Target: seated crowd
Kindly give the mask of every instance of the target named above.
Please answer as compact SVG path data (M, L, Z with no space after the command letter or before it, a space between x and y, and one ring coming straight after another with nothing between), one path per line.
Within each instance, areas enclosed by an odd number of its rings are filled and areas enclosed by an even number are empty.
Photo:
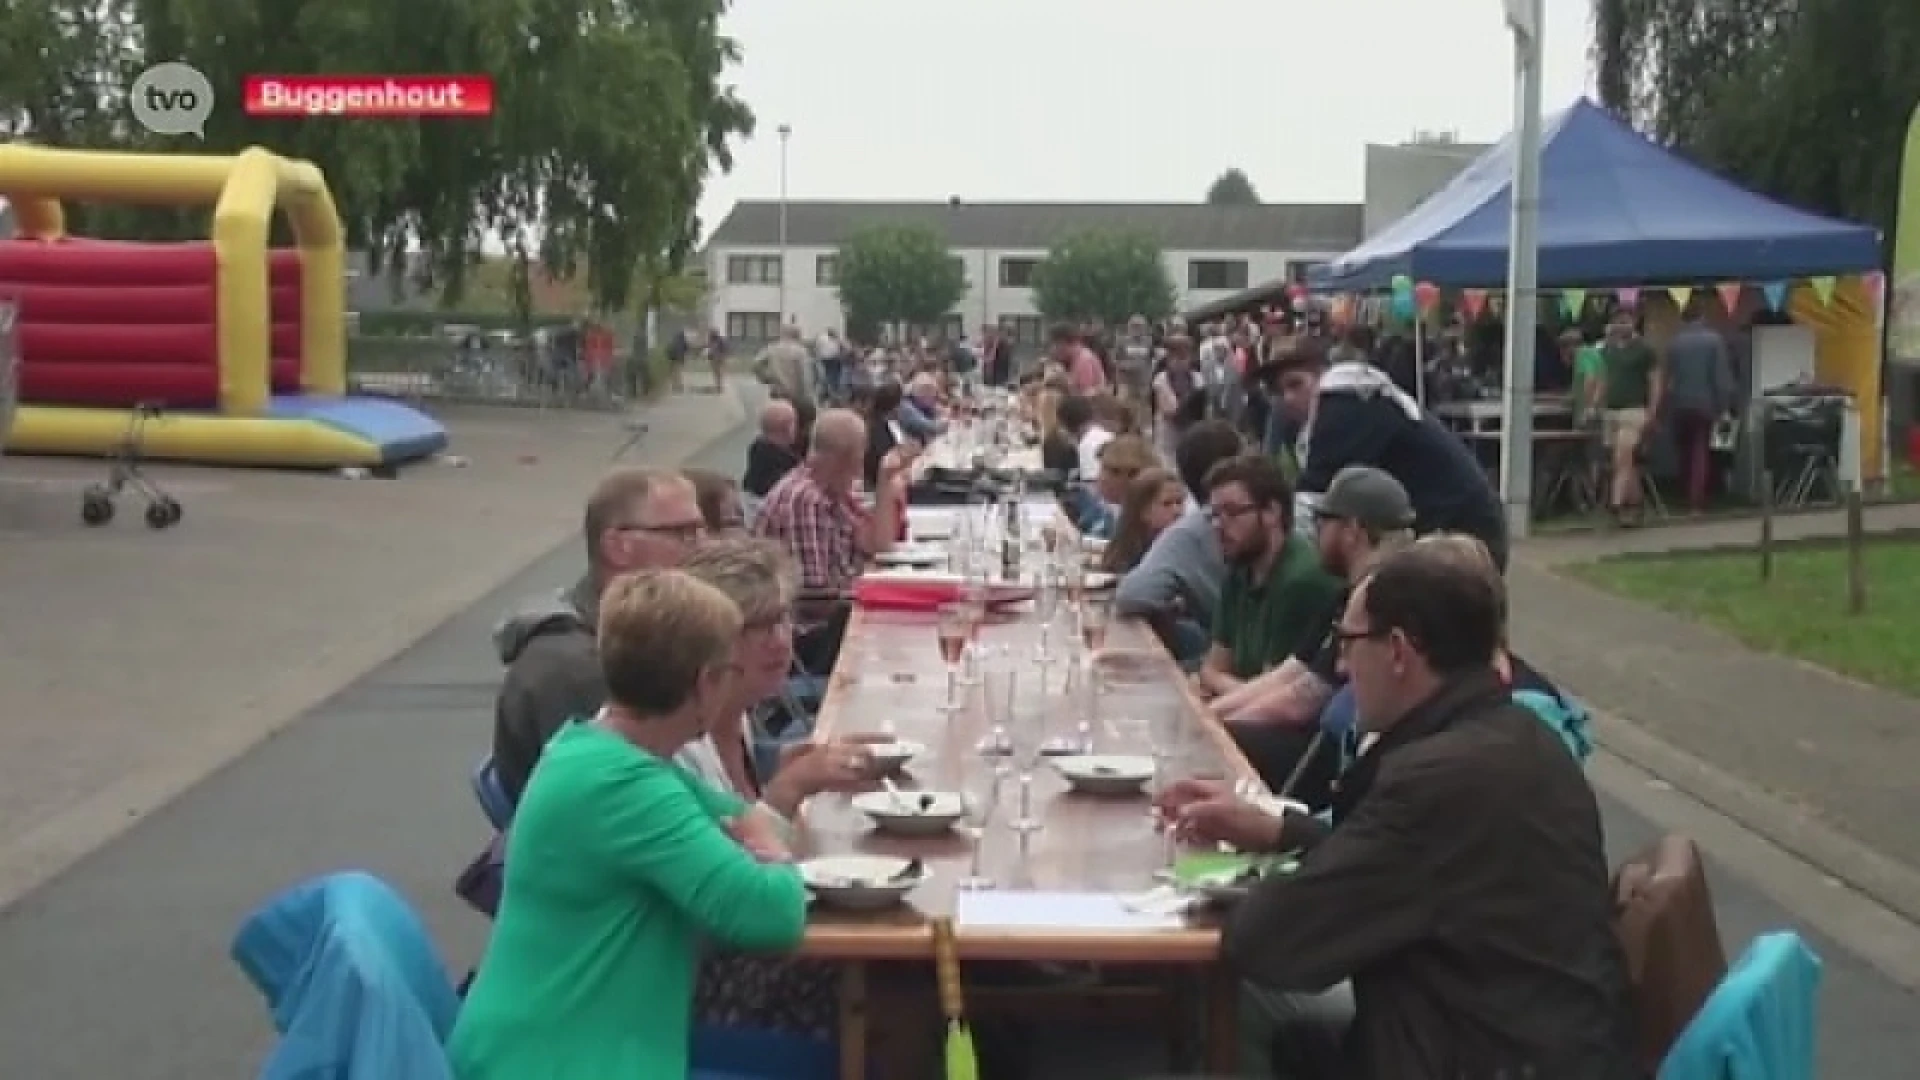
M1302 805L1282 814L1221 780L1181 779L1158 794L1161 820L1191 843L1300 854L1299 872L1263 881L1228 919L1221 950L1270 1028L1274 1075L1296 1078L1623 1080L1647 1075L1635 1061L1625 962L1615 933L1598 807L1581 769L1588 745L1579 708L1507 647L1503 527L1490 494L1421 489L1459 479L1429 453L1426 424L1353 371L1331 379L1311 364L1298 370L1318 387L1281 400L1312 418L1299 498L1288 465L1250 445L1231 423L1195 416L1157 375L1148 419L1097 387L1083 358L1068 351L1020 391L1043 452L1087 480L1062 495L1063 519L1106 544L1101 561L1117 576L1116 611L1148 621L1191 672L1193 687L1275 793ZM770 758L755 743L755 715L799 669L823 675L833 664L854 579L903 535L915 452L947 421L938 379L820 412L808 431L787 401L768 405L742 479L627 468L604 479L585 509L586 574L573 588L502 623L495 642L506 665L494 730L495 765L517 809L497 851L505 872L496 925L451 1042L460 1078L686 1076L696 1030L773 1032L831 1045L835 987L827 968L790 956L805 930L805 894L791 863L792 826L806 799L879 781L860 741L796 739ZM930 1076L939 1014L930 988L914 981L884 1001L904 1048L875 1062L881 1077ZM1312 394L1360 394L1345 422L1396 428L1355 440L1321 431L1332 410ZM1322 445L1363 457L1330 467L1315 456Z

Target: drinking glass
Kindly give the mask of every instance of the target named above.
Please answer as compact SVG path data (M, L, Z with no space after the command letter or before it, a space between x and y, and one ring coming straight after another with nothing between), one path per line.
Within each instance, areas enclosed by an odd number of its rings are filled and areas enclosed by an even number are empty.
M1080 605L1080 628L1082 641L1089 655L1089 663L1093 662L1093 655L1104 648L1112 614L1111 601L1106 598L1093 598Z
M968 620L968 644L963 656L963 663L959 679L961 685L969 688L980 684L981 655L982 649L979 643L981 630L987 618L989 595L989 579L984 560L976 553L969 553L964 572L961 602L966 609Z
M1002 777L999 770L990 766L980 766L965 771L968 778L962 783L962 828L973 844L967 875L956 886L963 890L980 890L992 888L995 883L983 874L982 860L986 836L1000 800Z
M1023 836L1040 831L1042 824L1035 814L1033 803L1033 779L1047 741L1049 705L1053 704L1048 693L1048 663L1043 657L1036 677L1012 695L1012 716L1008 726L1009 746L1019 785L1018 815L1009 827Z
M1016 671L1009 658L990 652L983 652L980 661L981 671L983 712L989 727L988 732L978 743L976 749L983 756L998 758L1008 754L1011 748L1008 726L1013 707L1013 700L1017 682Z
M938 645L946 668L946 696L940 710L951 715L959 712L965 707L959 693L960 662L972 632L970 613L965 604L949 604L940 608L936 625Z

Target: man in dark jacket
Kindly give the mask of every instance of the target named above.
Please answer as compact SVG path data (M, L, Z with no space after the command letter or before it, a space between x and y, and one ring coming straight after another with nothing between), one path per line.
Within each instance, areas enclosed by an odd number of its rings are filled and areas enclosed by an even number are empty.
M1299 449L1301 471L1296 485L1308 507L1340 471L1350 465L1372 466L1391 474L1408 491L1416 510L1415 532L1464 532L1481 539L1502 569L1507 565L1508 538L1503 507L1484 470L1464 442L1393 383L1386 373L1364 361L1334 362L1330 367L1310 352L1301 351L1281 362L1278 378L1283 408L1306 425Z
M1258 989L1294 994L1316 994L1350 981L1355 1006L1338 1061L1301 1067L1280 1034L1275 1063L1292 1080L1352 1080L1641 1080L1634 1058L1624 958L1614 933L1599 809L1578 764L1547 727L1512 699L1492 669L1502 630L1498 596L1489 577L1432 545L1413 545L1388 556L1355 589L1336 629L1343 667L1356 694L1362 738L1360 756L1341 781L1330 827L1307 815L1268 812L1204 781L1174 785L1160 809L1191 839L1255 850L1305 852L1295 873L1268 876L1236 909L1222 936L1222 957Z
M493 759L504 789L517 802L546 742L568 719L593 716L606 702L606 690L595 645L600 595L607 582L623 572L677 566L706 532L692 485L677 473L637 467L617 470L602 480L587 503L584 528L589 570L572 588L544 599L507 618L495 629L495 645L507 670L497 697L493 742Z

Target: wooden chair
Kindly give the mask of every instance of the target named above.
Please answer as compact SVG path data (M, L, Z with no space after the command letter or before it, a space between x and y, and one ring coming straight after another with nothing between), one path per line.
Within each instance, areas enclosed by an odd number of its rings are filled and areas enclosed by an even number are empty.
M1614 874L1612 889L1615 905L1614 927L1625 952L1636 1026L1640 1064L1649 1076L1655 1074L1669 1049L1724 977L1727 963L1700 854L1690 838L1670 834L1623 863Z

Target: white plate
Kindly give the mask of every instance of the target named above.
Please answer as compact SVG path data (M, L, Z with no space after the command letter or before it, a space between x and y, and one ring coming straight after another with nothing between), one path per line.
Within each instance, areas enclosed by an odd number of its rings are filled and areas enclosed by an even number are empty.
M913 860L882 856L847 855L815 858L797 865L805 885L827 906L856 911L878 910L896 905L927 877L923 866L918 873L909 873Z
M874 556L875 563L885 566L934 566L944 563L948 557L944 547L932 544L907 543L898 545L884 552L879 553Z
M865 814L884 830L904 835L930 835L946 832L964 815L964 804L957 793L907 790L869 792L856 796L850 801L853 807Z
M1053 766L1075 789L1091 794L1130 794L1139 790L1154 777L1156 763L1149 757L1125 755L1083 755L1052 759Z

